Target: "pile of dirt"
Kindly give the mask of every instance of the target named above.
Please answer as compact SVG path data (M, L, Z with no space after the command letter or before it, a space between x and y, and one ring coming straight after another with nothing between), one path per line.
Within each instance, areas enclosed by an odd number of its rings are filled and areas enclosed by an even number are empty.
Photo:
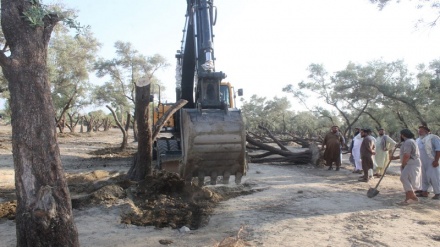
M186 226L192 229L196 229L207 224L209 219L209 215L212 214L214 208L217 203L222 200L222 196L205 188L203 188L193 185L187 185L177 174L164 171L160 171L143 181L139 182L136 186L132 186L127 190L128 196L136 207L134 210L127 211L123 214L121 219L123 223L143 226L152 225L158 227L167 227L178 228Z
M207 224L212 213L216 205L221 201L229 199L237 196L251 194L262 189L251 189L255 185L248 184L244 184L237 186L224 186L200 187L193 184L186 184L177 174L164 171L155 171L153 175L142 181L136 183L124 179L124 174L116 174L108 173L108 179L101 179L94 181L94 177L99 178L106 175L105 171L96 171L86 174L71 176L69 182L76 181L75 185L69 184L70 191L79 195L71 200L74 208L80 209L81 208L102 205L119 207L121 210L121 223L142 226L154 226L160 228L166 227L177 228L186 226L192 229L196 229Z
M255 184L243 184L236 186L221 185L206 187L200 187L193 184L186 184L177 174L164 171L158 171L152 177L140 182L135 186L131 186L127 191L127 197L131 199L130 205L130 209L124 212L121 219L123 223L143 226L152 225L160 228L164 227L179 228L183 226L187 226L191 229L197 229L208 224L210 215L212 214L216 205L220 202L238 196L251 194L263 190L262 188L254 188Z
M125 179L125 174L103 171L95 171L90 173L72 175L68 177L69 188L72 195L72 206L76 209L101 205L119 207L121 210L121 223L143 226L147 226L151 225L160 228L166 227L179 228L183 226L187 226L191 229L196 229L207 224L212 213L215 207L220 201L229 199L233 197L254 193L260 189L252 189L253 185L247 184L232 187L226 186L201 187L191 184L186 184L177 174L164 171L155 171L153 175L142 181L138 182L132 182Z

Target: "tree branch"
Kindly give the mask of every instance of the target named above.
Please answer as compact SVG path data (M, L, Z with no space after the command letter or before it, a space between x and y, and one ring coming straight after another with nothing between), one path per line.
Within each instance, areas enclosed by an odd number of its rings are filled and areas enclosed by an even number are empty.
M176 111L180 109L185 105L186 105L188 101L181 99L173 105L158 121L155 125L155 127L154 131L152 135L152 140L154 143L154 141L162 128L166 122Z

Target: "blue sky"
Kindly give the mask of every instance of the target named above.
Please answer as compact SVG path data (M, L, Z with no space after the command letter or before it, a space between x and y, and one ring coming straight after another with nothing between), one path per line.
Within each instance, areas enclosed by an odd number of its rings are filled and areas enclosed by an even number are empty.
M334 72L344 69L349 61L360 63L382 58L387 61L402 59L412 68L419 63L427 63L440 57L438 46L440 39L440 28L415 30L414 24L421 15L429 19L428 14L414 9L415 2L394 4L380 11L367 0L309 0L305 1L283 0L213 0L218 10L218 19L214 31L214 45L216 56L216 70L225 72L228 76L225 80L244 90L246 99L255 94L271 99L276 96L290 96L282 93L282 88L288 84L295 84L307 78L307 66L312 63L322 63L329 72ZM114 57L114 43L119 40L132 43L136 49L145 55L162 54L171 64L170 68L157 74L167 89L162 95L174 102L175 52L179 49L185 17L186 0L63 0L68 7L79 10L79 21L85 25L90 25L96 37L103 45L99 55L106 58ZM293 106L299 104L292 99ZM92 82L97 82L97 78L92 78Z

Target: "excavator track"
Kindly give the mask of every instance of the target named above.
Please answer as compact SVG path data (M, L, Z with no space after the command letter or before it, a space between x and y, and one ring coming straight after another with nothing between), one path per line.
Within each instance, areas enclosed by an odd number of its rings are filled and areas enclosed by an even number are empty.
M182 154L179 141L175 139L169 139L163 138L165 139L159 139L156 141L157 159L156 169L163 169L169 171L178 173L179 169L179 163Z

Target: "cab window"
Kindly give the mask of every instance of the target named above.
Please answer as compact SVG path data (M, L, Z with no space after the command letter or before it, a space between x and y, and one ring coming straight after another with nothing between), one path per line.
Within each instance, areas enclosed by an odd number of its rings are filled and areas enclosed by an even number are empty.
M220 88L220 101L221 101L225 102L228 106L229 108L231 105L229 99L230 99L229 94L229 89L227 85L221 85Z

